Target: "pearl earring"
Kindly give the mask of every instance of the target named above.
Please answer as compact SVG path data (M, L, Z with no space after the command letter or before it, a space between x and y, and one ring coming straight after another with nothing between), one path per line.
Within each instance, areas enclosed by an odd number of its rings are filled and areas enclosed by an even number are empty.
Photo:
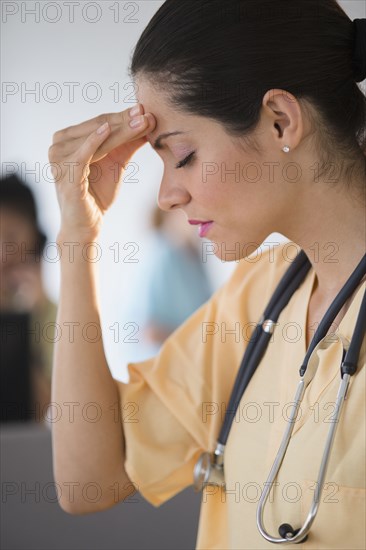
M282 148L283 152L288 153L290 151L290 147L289 146L285 146Z

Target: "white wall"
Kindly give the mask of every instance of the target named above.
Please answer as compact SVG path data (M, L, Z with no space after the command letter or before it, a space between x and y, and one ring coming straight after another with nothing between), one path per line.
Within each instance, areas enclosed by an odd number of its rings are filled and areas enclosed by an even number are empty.
M34 190L39 207L40 221L48 236L50 242L54 242L58 231L60 217L54 186L49 170L47 153L55 131L93 117L104 112L123 111L135 102L132 86L127 75L131 52L144 28L163 2L153 0L133 1L31 1L2 1L1 64L2 94L1 109L1 158L3 175L14 166ZM142 260L147 233L145 217L155 202L162 173L162 162L151 149L145 146L134 156L133 161L140 169L133 177L137 183L125 182L116 202L107 214L101 239L102 257L99 263L103 329L106 354L113 373L120 376L123 362L123 343L113 343L113 331L108 328L121 318L121 305L129 289L129 282L143 266L143 260L136 263L123 263L123 258L133 249L123 250L124 243L133 242L140 249L136 257ZM58 301L59 263L50 261L57 250L48 247L49 261L43 263L46 287L51 298ZM236 264L232 263L224 264L213 257L207 264L216 287L225 280ZM351 18L366 17L365 1L361 0L345 0L340 2ZM114 252L108 248L118 242L122 258L118 263L114 262ZM74 98L71 92L72 86L74 82Z

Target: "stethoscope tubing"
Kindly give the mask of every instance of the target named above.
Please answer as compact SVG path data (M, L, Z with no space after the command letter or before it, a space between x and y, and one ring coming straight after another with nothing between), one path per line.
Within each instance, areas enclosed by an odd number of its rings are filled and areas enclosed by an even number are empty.
M244 354L229 401L223 424L217 442L225 447L234 418L241 399L264 354L272 334L271 332L266 332L263 327L263 322L268 319L274 325L277 321L281 312L285 308L295 291L301 284L305 278L311 266L310 262L302 250L285 274L276 289L260 321L255 328ZM304 375L310 355L320 341L327 333L338 313L357 287L366 269L366 256L364 256L354 272L333 301L323 318L310 344L300 369L300 376ZM360 345L357 352L352 354L352 361L359 356ZM358 338L361 338L362 344L362 329Z
M355 329L352 337L350 345L345 357L344 361L342 365L342 374L350 374L351 376L356 372L358 360L360 353L361 348L366 331L366 292L365 292L358 316Z
M306 371L306 367L310 356L314 349L318 344L326 335L334 320L343 306L356 290L366 271L366 256L365 254L354 271L335 298L326 312L316 331L307 351L302 365L300 369L300 376ZM357 350L360 351L360 345ZM356 364L358 359L358 353L357 357ZM353 340L355 333L352 339Z
M300 381L295 397L291 415L284 436L267 480L258 505L256 519L257 523L257 527L262 536L268 541L275 544L292 544L301 542L308 534L315 519L318 509L329 461L331 449L333 444L341 413L342 408L347 391L351 375L345 374L341 380L336 400L335 410L327 436L315 491L309 513L302 527L296 531L295 536L279 537L273 537L265 530L263 517L265 505L284 458L292 433L297 413L298 408L303 398L307 384L302 381Z
M277 476L286 453L287 448L290 441L296 419L297 412L302 400L307 386L313 377L311 372L309 376L306 368L301 377L288 423L282 441L258 504L256 517L257 527L262 536L268 541L275 544L286 543L298 543L304 540L308 534L315 519L318 509L326 475L331 451L335 437L342 409L346 396L351 377L356 372L358 359L366 328L366 292L365 292L358 315L354 332L349 346L343 358L340 370L341 378L335 405L335 409L328 432L318 476L316 487L310 510L302 527L290 533L285 537L273 537L265 530L263 517L265 505L274 482ZM351 289L357 287L365 269L365 262L361 262L354 273L356 282L356 274L358 279L358 284L349 285ZM362 263L363 271L358 269Z
M310 263L302 250L296 259L280 282L265 311L260 322L256 326L244 354L228 405L224 421L217 442L225 447L240 400L254 373L260 362L272 335L271 332L265 332L262 327L264 320L269 319L274 323L276 323L281 312L286 306L294 292L301 284L310 268Z

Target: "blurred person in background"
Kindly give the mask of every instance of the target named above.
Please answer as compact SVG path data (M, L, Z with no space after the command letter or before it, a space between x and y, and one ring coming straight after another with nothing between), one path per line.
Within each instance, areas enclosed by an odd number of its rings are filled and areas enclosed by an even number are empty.
M51 399L51 379L53 347L57 307L46 295L43 284L41 270L43 253L46 242L46 236L38 226L36 206L32 191L15 175L0 180L0 227L1 251L0 274L0 314L6 314L20 315L29 314L30 386L30 418L38 422L43 420ZM6 419L2 413L2 420Z
M156 205L152 211L150 220L151 234L145 250L146 260L145 266L133 283L134 289L130 292L131 302L128 306L124 300L124 312L128 311L127 316L139 325L139 341L138 350L134 350L131 354L131 360L142 359L155 355L168 336L177 328L195 311L212 296L213 289L202 259L201 245L193 228L187 225L183 216L179 216L163 211ZM135 300L138 294L140 300Z
M147 308L149 313L148 322L145 331L146 337L160 346L169 335L177 328L197 309L210 298L213 290L203 264L200 245L195 232L187 224L184 218L173 214L164 212L156 205L152 218L152 225L155 229L154 237L156 244L156 262L151 265L151 272L146 278L149 292Z

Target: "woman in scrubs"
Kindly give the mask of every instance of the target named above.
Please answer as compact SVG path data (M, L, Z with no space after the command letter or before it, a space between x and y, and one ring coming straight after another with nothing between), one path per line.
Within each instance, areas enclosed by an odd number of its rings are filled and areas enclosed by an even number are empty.
M130 72L136 84L138 104L131 110L103 115L55 133L48 157L63 173L54 175L62 219L57 242L62 249L60 298L57 323L77 322L73 344L64 336L55 345L52 400L60 405L63 413L53 425L54 475L60 487L73 482L73 499L65 489L59 503L68 513L81 514L106 509L131 493L131 483L156 507L193 483L193 468L202 452L214 450L241 359L251 334L279 281L301 249L312 264L309 272L280 315L267 350L239 404L225 450L225 485L207 486L203 492L197 548L272 548L256 528L256 507L285 429L299 377L299 368L320 320L365 254L365 135L366 99L359 84L366 76L365 20L351 21L335 0L269 1L167 1L162 5L145 30L134 51ZM189 223L198 225L198 238L208 238L218 259L239 262L230 279L167 339L157 357L129 365L129 384L112 379L101 341L92 343L81 336L87 322L101 327L96 265L85 260L79 246L71 263L66 243L76 240L82 245L99 239L104 214L116 198L120 186L111 167L120 166L120 174L135 152L148 142L165 163L157 204L166 211L182 210ZM266 529L275 535L283 522L300 527L308 514L338 387L343 346L352 336L366 284L362 281L336 317L324 343L314 350L319 367L304 396L287 452L264 514ZM365 548L365 345L363 341L357 372L352 378L336 436L317 517L303 548ZM83 499L83 487L92 480L99 485L100 497L95 504ZM94 402L99 419L91 423L84 411ZM87 178L94 166L102 176L97 181ZM288 238L281 244L273 239L274 231ZM71 161L75 167L73 178L67 169Z

